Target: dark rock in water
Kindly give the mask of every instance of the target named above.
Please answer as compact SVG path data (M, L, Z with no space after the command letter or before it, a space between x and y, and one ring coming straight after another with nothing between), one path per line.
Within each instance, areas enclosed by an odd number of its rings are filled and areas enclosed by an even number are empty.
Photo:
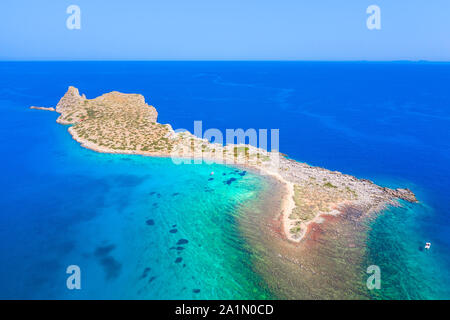
M169 250L173 250L177 248L175 247L170 247Z
M176 196L180 194L177 192L175 193L173 193L172 196Z
M157 193L153 191L154 192L150 192L149 195L151 195L151 196Z
M149 279L148 283L150 283L154 281L157 277L155 276L153 276Z
M146 267L143 272L141 276L141 279L146 277L151 270L151 269L150 267Z
M119 276L122 265L114 258L110 256L106 256L100 260L100 264L102 265L104 270L106 274L106 279L113 279L118 277Z
M110 245L97 247L94 253L95 256L98 257L103 257L109 255L110 252L115 249L116 246L113 244Z
M154 225L155 223L153 219L148 219L147 221L146 219L146 224L150 226Z
M244 171L238 174L241 176L245 176L247 172L248 171Z
M155 208L159 206L159 204L157 203L153 203L153 207L155 207Z
M179 246L175 248L177 249L176 250L180 251L185 249L184 248L184 247Z
M177 243L177 245L181 245L189 243L188 242L188 240L186 239L180 239Z
M177 259L176 257L175 263L180 263L182 260L181 256L180 258L179 256Z
M183 268L187 267L186 266L186 264L183 264Z
M172 229L168 232L173 233L177 233L177 229Z
M161 194L159 193L157 193L157 198L160 198L161 196Z
M210 181L214 180L214 178L209 178L208 181Z
M412 203L417 203L418 201L414 194L410 189L406 188L398 188L394 190L384 187L383 190L385 192L389 195L395 198L399 198L408 201Z
M171 228L174 228L178 225L175 224L171 226L173 227Z
M233 182L236 181L236 178L231 178L223 182L226 184L229 185Z
M225 173L221 174L224 176L227 174Z
M133 175L123 174L121 175L115 176L114 180L114 184L117 185L124 187L133 187L139 185L147 178Z
M200 293L200 289L193 289L193 293Z

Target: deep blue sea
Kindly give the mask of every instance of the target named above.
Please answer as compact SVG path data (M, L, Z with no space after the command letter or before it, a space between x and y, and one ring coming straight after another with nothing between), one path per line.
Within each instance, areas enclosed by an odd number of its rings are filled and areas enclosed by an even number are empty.
M257 258L241 233L239 226L240 208L253 206L267 186L265 180L251 173L241 174L234 168L216 165L175 166L170 160L136 156L99 154L81 147L71 139L66 127L56 123L56 113L28 109L30 105L54 107L70 85L75 86L90 99L109 91L142 94L159 112L158 122L171 124L175 128L193 129L193 120L203 120L203 128L280 129L280 151L297 160L369 179L384 186L409 188L415 192L421 203L386 210L372 223L368 237L367 263L381 266L382 289L373 293L373 298L390 299L403 298L450 299L450 63L370 62L0 62L0 139L2 148L0 190L0 298L47 298L229 299L262 299L275 297L252 267L252 261ZM66 266L77 264L82 271L82 289L70 291L66 287ZM431 250L422 250L425 242L432 242ZM225 183L230 176L237 178L232 184ZM214 180L209 180L211 171L215 171Z

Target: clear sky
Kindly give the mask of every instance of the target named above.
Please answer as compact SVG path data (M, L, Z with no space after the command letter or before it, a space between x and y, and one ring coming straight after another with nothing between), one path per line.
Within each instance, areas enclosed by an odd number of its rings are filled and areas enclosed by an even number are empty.
M450 61L450 0L216 0L26 0L0 0L0 60L253 60L427 60ZM66 27L67 7L74 4L81 8L81 30L70 30ZM366 25L368 5L378 5L381 10L381 30L369 30Z

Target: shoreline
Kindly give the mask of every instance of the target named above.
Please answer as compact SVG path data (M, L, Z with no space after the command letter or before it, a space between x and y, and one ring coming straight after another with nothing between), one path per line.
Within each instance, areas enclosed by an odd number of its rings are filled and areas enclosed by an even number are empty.
M283 199L281 199L280 212L271 214L280 214L284 238L290 242L299 243L308 235L310 223L322 223L324 215L340 215L347 206L355 206L368 213L376 212L390 204L395 205L397 199L404 199L411 202L418 202L413 193L408 189L395 189L383 188L366 179L362 179L295 161L278 152L271 152L248 145L238 144L222 145L211 143L207 140L195 136L188 132L176 133L169 124L158 124L157 119L157 112L154 107L146 104L143 96L134 94L124 94L116 92L108 93L94 99L88 99L71 86L55 108L31 107L33 109L55 111L60 114L56 122L65 125L71 125L68 130L74 140L85 148L99 153L124 154L169 158L182 162L213 163L251 169L262 175L272 176L284 185ZM133 143L129 149L123 143ZM127 125L132 119L133 126Z
M286 240L299 243L306 235L308 227L312 222L318 222L316 221L322 217L323 213L318 214L314 219L305 223L305 232L298 238L290 237L289 228L293 224L289 219L289 215L295 207L294 196L294 184L284 179L279 173L267 170L268 169L262 169L263 173L260 172L259 175L271 176L282 184L285 190L279 214L280 214L282 218L281 220L283 235ZM74 140L80 144L80 146L89 150L100 153L130 155L137 155L149 157L168 158L168 159L173 158L169 155L140 152L136 152L132 150L128 150L118 151L100 147L78 137L70 126L68 130ZM256 171L261 171L261 168L257 168L245 164L235 163L225 163L215 162L214 159L207 159L217 164L233 166L237 168L242 167L253 171L258 174ZM200 157L196 158L191 158L187 157L182 159L195 160L200 160L204 161L205 159Z

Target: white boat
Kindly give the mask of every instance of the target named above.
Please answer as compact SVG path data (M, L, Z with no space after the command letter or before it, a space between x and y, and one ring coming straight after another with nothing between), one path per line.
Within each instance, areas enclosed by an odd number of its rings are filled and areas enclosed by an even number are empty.
M429 243L428 241L425 245L425 249L430 249L431 245L430 241Z

